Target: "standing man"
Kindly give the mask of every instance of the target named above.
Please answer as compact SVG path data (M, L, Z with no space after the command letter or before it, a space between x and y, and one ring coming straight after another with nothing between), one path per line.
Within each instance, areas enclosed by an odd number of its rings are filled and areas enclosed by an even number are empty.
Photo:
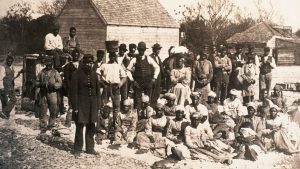
M160 96L161 88L161 83L163 76L164 78L163 69L163 65L160 57L159 56L161 48L160 44L157 43L153 45L152 48L153 53L151 54L150 55L155 62L159 65L160 71L159 75L158 75L156 80L154 84L153 85L153 91L151 99L151 103L154 105L156 105L157 101ZM153 71L154 73L154 70Z
M74 27L70 27L69 34L69 36L64 38L63 41L63 51L66 53L72 54L72 51L76 49L79 51L80 51L80 46L79 41L76 35L76 28Z
M97 50L96 59L96 61L94 63L93 70L100 74L100 69L99 71L100 66L104 63L103 61L103 57L104 59L105 54L104 50Z
M259 80L259 91L262 91L262 89L266 89L267 90L267 94L268 98L270 96L269 92L270 92L271 83L272 79L272 68L273 70L276 66L275 60L270 54L270 49L269 47L265 47L264 50L264 54L261 59L260 69ZM260 99L262 98L260 94Z
M217 96L216 98L217 103L221 103L223 105L224 100L227 98L227 93L229 80L229 76L231 72L232 68L231 60L227 57L226 50L227 49L223 47L220 49L221 54L215 58L215 68L216 72L215 76L216 84L216 92Z
M126 68L126 67L124 63L125 60L129 60L129 58L126 53L127 51L127 49L126 44L122 43L121 45L120 43L119 49L119 53L117 57L117 60L118 64L122 66L125 72ZM120 89L121 97L121 104L123 104L124 100L126 100L128 97L128 87L127 78L126 76L126 80L123 84Z
M102 94L103 104L106 104L110 96L113 103L113 120L114 124L115 124L117 116L120 110L120 90L122 86L126 81L127 77L126 73L124 69L121 65L117 63L117 54L114 52L110 52L109 56L109 60L108 63L102 64L100 68L100 73L101 81L102 81L104 85L104 89Z
M41 134L45 133L48 129L55 127L56 120L58 111L58 92L60 88L61 90L62 84L62 80L60 75L57 70L56 71L53 67L53 58L49 56L45 58L44 63L46 67L40 72L37 79L36 86L40 88L40 92L41 98L39 101L39 104L41 108L40 123ZM49 120L47 126L47 112L49 108L50 115Z
M123 63L124 59L128 57L125 53L128 51L127 48L126 44L122 43L121 45L120 43L118 57L117 56L117 61L119 65L123 65Z
M200 100L204 103L205 103L207 99L207 96L211 89L210 84L211 81L213 77L213 68L212 64L208 59L208 53L204 52L200 52L200 59L195 61L192 70L192 76L195 82L194 91L200 92L201 94L202 99Z
M11 112L15 105L16 101L16 99L14 87L14 78L15 80L14 73L14 69L12 65L14 61L14 60L13 56L9 55L8 55L4 64L0 66L0 96L2 107L2 112L0 112L0 117L5 119L9 119L10 115ZM20 74L21 73L20 71L16 77L17 78Z
M231 59L232 65L232 73L230 75L229 89L228 90L234 89L241 90L242 88L242 84L238 77L240 74L241 69L244 64L245 64L246 60L245 56L242 53L242 46L240 45L236 45L236 53L232 55L230 59Z
M94 150L94 145L95 123L97 122L98 116L99 91L99 83L97 74L92 70L93 62L93 55L89 54L85 54L83 57L83 65L79 69L74 72L72 76L71 96L72 105L74 110L73 115L73 120L75 121L76 129L74 145L74 153L75 157L79 157L82 150L83 144L83 128L86 127L85 139L86 147L86 153L91 154L98 155L99 153Z
M73 60L67 64L64 68L64 82L66 90L68 100L69 108L69 109L66 116L65 126L70 127L71 127L72 114L73 108L71 107L73 107L70 101L71 97L70 96L70 89L72 85L72 76L75 71L78 70L79 64L79 58L80 54L78 50L76 49L72 51L72 56Z
M137 48L136 44L132 43L130 44L129 45L129 51L127 55L128 55L129 59L128 61L127 59L125 63L124 61L125 66L127 67L132 59L135 58L136 54L137 53L135 53Z
M59 25L56 23L55 23L52 28L52 32L48 33L45 37L45 42L44 46L47 55L53 56L54 62L54 68L56 69L61 65L60 62L60 56L64 54L62 50L63 50L63 44L61 36L59 34Z
M124 61L123 62L125 67L127 68L131 60L136 57L137 53L136 55L136 50L137 48L136 44L132 43L130 44L129 45L129 52L127 54L128 57L124 58ZM127 87L128 91L128 95L132 96L133 94L133 90L132 81L131 83L132 79L133 81L131 73L127 71L127 75L129 79L127 82L128 84L127 83L128 89Z
M158 76L160 72L160 68L159 66L152 58L145 55L146 47L146 43L144 42L139 42L137 47L139 55L135 56L137 57L132 59L127 69L132 72L133 78L134 99L135 108L139 110L141 109L141 101L142 93L151 97L152 93L152 85L155 83ZM153 69L154 67L154 73L153 71L152 73Z

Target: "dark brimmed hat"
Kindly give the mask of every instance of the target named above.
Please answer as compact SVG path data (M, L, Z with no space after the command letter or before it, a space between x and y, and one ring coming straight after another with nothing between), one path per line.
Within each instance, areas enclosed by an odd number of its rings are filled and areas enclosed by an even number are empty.
M83 63L88 63L93 62L94 57L93 56L92 54L84 54L83 59Z
M254 49L255 48L254 45L252 45L252 44L248 46L248 49Z
M242 49L244 47L240 44L238 44L234 47L237 49Z
M119 50L127 51L127 47L126 44L122 43L121 45L120 43Z
M162 47L160 44L156 43L151 47L154 49L161 49Z
M130 44L129 45L129 49L136 48L137 48L136 44L132 43Z
M52 64L53 64L53 57L51 56L45 56L43 62L45 65Z
M141 49L145 49L145 50L149 48L146 47L146 43L142 41L138 43L138 47L136 48Z
M113 40L111 41L105 41L107 51L110 53L113 52L117 52L119 47L119 42L117 41Z
M270 48L269 47L265 47L264 50L264 52L270 52Z
M43 53L39 53L38 57L36 58L39 60L43 60L44 59L46 55Z

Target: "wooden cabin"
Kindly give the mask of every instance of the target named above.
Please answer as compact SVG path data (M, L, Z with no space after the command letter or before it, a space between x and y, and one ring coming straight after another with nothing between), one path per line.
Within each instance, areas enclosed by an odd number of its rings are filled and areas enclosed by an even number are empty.
M152 51L151 48L155 43L159 43L163 47L160 54L164 57L167 57L169 46L179 46L179 26L160 3L158 0L144 0L140 1L134 0L68 0L62 11L57 19L60 25L60 35L66 38L69 34L69 29L71 26L75 26L77 30L77 36L79 39L81 47L85 53L89 53L96 54L97 49L105 49L105 40L118 40L119 44L124 42L128 46L131 42L136 44L141 41L145 41L149 49L145 52L149 55Z
M257 24L243 32L237 33L228 39L227 43L231 45L241 44L247 47L247 45L253 45L256 47L256 51L258 55L262 55L264 46L270 47L271 51L272 51L278 65L300 65L300 40L297 36L292 33L292 28L288 26L271 25L263 22Z

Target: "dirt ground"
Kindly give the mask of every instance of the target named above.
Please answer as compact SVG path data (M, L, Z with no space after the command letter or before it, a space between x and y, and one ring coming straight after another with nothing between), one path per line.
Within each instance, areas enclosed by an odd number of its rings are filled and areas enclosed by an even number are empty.
M136 150L127 148L126 146L121 147L117 150L108 148L108 142L101 145L96 145L96 150L100 152L100 156L95 156L83 154L80 159L75 159L71 153L73 142L75 125L73 123L70 130L65 133L71 133L60 138L54 138L50 137L44 141L36 140L39 132L38 127L38 119L35 118L32 112L24 112L19 110L20 104L20 100L13 113L12 119L8 121L0 119L0 169L37 169L41 168L50 169L63 168L67 169L84 168L88 169L99 168L103 169L118 168L149 168L156 161L160 161L161 159L152 155L151 153L141 154L135 154ZM171 168L201 168L212 169L216 168L233 169L237 169L241 168L246 169L260 168L265 169L287 169L300 168L300 155L286 155L282 153L274 152L270 152L266 154L260 154L257 161L234 160L230 166L207 161L194 160L182 161L174 163L169 163L167 166ZM273 84L287 82L300 82L300 77L298 74L300 67L296 66L290 67L279 67L274 70L273 77ZM300 98L300 92L286 92L282 93L288 98L289 105L296 99ZM21 78L16 79L16 87L21 87ZM21 68L16 67L16 72Z

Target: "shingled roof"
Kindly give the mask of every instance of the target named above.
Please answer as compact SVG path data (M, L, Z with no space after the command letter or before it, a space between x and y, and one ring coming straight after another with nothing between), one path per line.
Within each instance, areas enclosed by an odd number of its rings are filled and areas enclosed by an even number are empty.
M266 43L274 36L285 38L295 38L293 34L290 34L280 29L275 29L270 25L264 22L261 22L257 24L243 32L239 33L237 33L225 41L227 41L227 43L258 43L256 44Z
M179 26L173 18L169 14L166 10L160 3L158 0L92 0L99 13L108 25L116 25L139 26L163 27L175 28L179 28Z

